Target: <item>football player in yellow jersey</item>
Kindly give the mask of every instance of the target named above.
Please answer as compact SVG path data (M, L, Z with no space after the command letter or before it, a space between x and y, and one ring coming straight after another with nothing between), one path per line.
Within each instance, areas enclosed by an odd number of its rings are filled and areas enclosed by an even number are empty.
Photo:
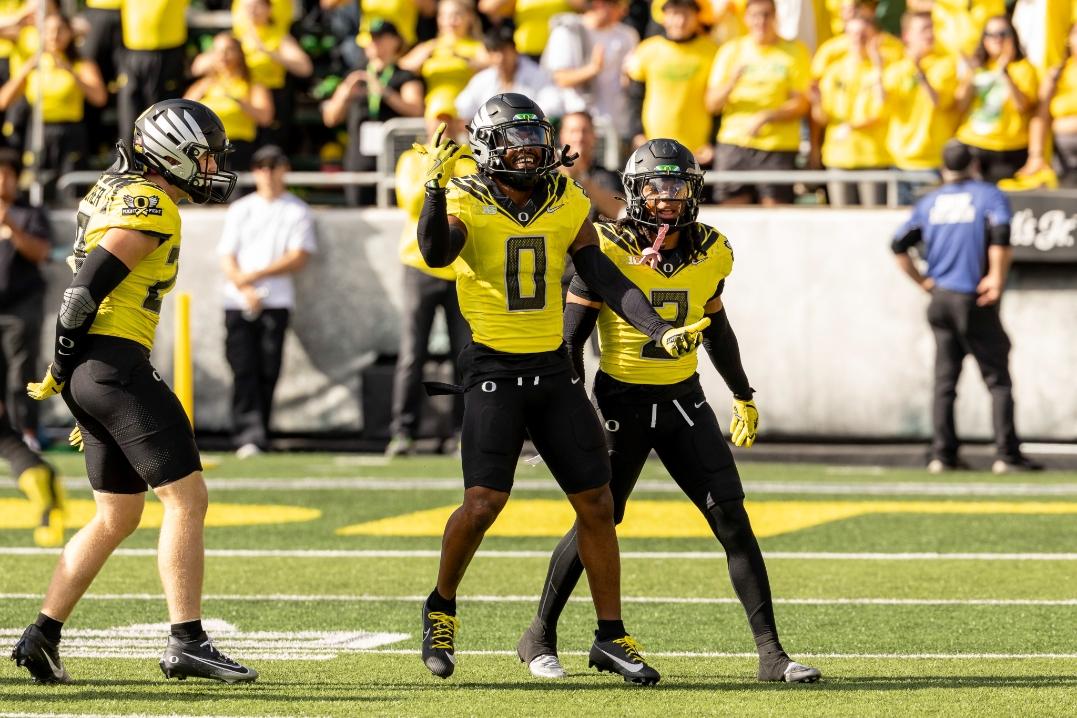
M41 683L70 682L58 652L61 628L112 552L140 523L148 486L164 506L157 561L172 626L160 667L168 678L204 677L229 682L253 681L258 674L218 652L201 627L201 600L204 560L203 528L208 499L192 427L180 403L148 360L163 299L176 283L181 240L178 201L223 202L235 187L236 175L222 168L229 148L221 120L205 106L190 100L167 100L151 106L135 122L131 145L120 142L118 160L98 181L79 205L72 267L75 273L58 312L54 358L41 382L28 384L28 394L38 401L60 393L77 421L71 442L85 450L87 476L95 493L96 515L65 545L36 621L25 630L11 656Z
M597 322L602 352L594 389L609 445L616 522L622 521L627 500L652 448L680 487L703 514L726 552L732 584L746 611L759 654L759 680L814 683L821 676L818 670L792 661L779 643L766 567L743 503L744 493L734 460L698 380L696 352L674 358L657 351L652 341L611 312L586 278L576 275L571 286L564 315L564 336L578 376L583 377L583 349ZM638 148L628 160L623 177L629 212L624 220L596 225L604 254L678 324L709 318L702 345L734 395L732 437L736 446L753 446L759 416L720 294L734 262L730 242L715 228L696 222L703 175L691 151L672 139L655 139ZM568 532L553 553L538 613L518 644L518 654L536 677L565 677L557 657L556 623L582 572L578 551L578 525Z
M480 172L472 176L452 178L453 165L460 149L453 141L441 142L442 127L425 150L430 156L424 203L418 225L418 240L424 260L433 268L455 264L460 307L472 330L473 340L457 360L464 380L451 390L466 393L461 445L465 492L463 504L453 513L445 529L437 584L423 607L422 659L433 674L445 678L455 670L456 593L470 560L508 499L525 436L529 435L576 511L581 561L587 570L599 626L589 656L590 665L640 684L656 684L660 675L641 658L639 644L625 631L620 612L620 568L609 483L610 469L599 420L572 368L561 338L562 311L560 279L569 252L580 275L617 311L672 356L681 356L698 344L705 321L677 328L656 314L649 300L600 252L594 228L588 218L590 203L580 187L556 169L572 161L567 148L554 152L553 131L538 105L523 95L508 92L485 101L469 126L469 145Z

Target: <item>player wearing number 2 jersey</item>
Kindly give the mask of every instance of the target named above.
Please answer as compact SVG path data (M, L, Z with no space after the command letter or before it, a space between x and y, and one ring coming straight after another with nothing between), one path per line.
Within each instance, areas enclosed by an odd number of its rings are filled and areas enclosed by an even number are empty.
M461 311L470 324L474 340L459 359L464 381L456 389L466 393L461 445L465 491L464 501L446 525L437 584L423 608L423 661L433 674L445 678L455 670L456 591L470 560L508 498L523 442L528 434L576 511L581 561L588 574L599 625L590 654L590 665L642 684L656 684L660 675L641 658L639 644L626 632L620 616L620 569L609 483L610 469L598 418L571 366L561 338L562 313L560 279L569 252L577 269L613 309L675 357L687 353L697 344L704 324L676 329L657 315L644 295L601 253L589 216L589 202L580 187L555 169L572 161L567 147L555 154L552 129L538 106L525 96L509 93L493 97L480 108L469 128L469 145L481 172L450 181L458 146L441 140L441 130L423 151L429 155L426 196L418 228L420 250L431 267L455 265Z
M745 608L760 656L758 679L813 683L821 672L790 660L778 640L766 568L743 503L744 493L733 457L698 381L696 352L674 358L661 351L650 340L610 310L588 278L578 273L570 285L563 332L579 377L583 375L583 348L597 321L602 353L594 388L609 445L616 523L622 520L626 504L649 453L653 448L676 482L698 508L725 549L734 590ZM629 159L623 177L628 206L627 220L597 225L603 253L677 326L706 317L711 321L703 333L703 345L734 396L732 437L737 446L753 444L758 416L733 332L722 305L721 292L734 263L731 245L719 231L696 221L703 174L690 150L672 139L655 139L638 148ZM518 645L518 654L536 677L559 678L565 675L557 657L556 627L560 615L583 570L578 555L579 525L565 536L553 553L538 613Z
M170 100L153 105L136 120L131 145L120 142L118 162L104 174L79 205L72 268L75 276L64 294L57 321L55 355L43 381L28 385L28 394L40 400L60 393L78 423L71 441L85 450L87 475L94 490L96 516L65 546L36 622L27 628L11 654L39 682L53 683L70 681L58 654L62 626L113 550L139 525L148 486L154 490L163 507L158 563L172 625L161 667L166 677L204 677L228 682L253 681L258 674L217 651L201 626L201 599L204 557L202 530L208 501L192 427L181 405L148 360L163 299L176 283L181 237L178 201L223 202L235 187L236 175L222 169L230 148L220 119L204 105L186 100Z

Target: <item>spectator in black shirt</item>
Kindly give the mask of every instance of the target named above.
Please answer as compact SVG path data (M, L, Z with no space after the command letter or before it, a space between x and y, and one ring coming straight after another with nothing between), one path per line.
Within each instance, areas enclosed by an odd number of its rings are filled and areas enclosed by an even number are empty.
M25 385L36 380L42 369L38 365L41 326L43 321L45 281L39 266L48 258L50 250L50 234L47 216L42 209L29 206L17 200L17 181L22 169L20 153L12 148L1 148L0 153L0 361L2 365L3 389L0 399L8 408L8 418L32 447L36 447L37 404L26 396Z
M376 20L370 25L371 41L366 48L367 62L364 68L351 72L322 107L322 117L326 126L334 127L347 119L348 145L344 160L344 169L348 171L370 171L376 167L376 154L370 150L380 147L382 143L379 123L397 117L422 117L424 109L424 89L422 81L418 76L397 66L404 42L400 32L391 21ZM372 187L349 187L347 191L348 204L373 204L375 195Z

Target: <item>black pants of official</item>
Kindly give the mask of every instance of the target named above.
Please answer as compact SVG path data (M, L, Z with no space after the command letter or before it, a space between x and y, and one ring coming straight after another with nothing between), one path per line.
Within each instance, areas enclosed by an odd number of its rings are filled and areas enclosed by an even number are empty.
M44 308L44 292L35 292L0 310L0 379L3 383L0 399L7 407L8 420L17 430L37 429L38 415L37 403L26 395L26 383L38 380L43 367L39 367L39 358Z
M28 469L45 463L42 458L25 444L20 433L13 428L10 422L10 418L3 405L0 405L0 456L9 464L11 476L16 479Z
M121 138L129 139L135 121L143 111L156 102L181 97L185 84L185 48L181 47L161 50L125 50L121 60L121 86L118 93L119 134Z
M287 309L271 309L264 309L257 317L247 319L240 310L225 310L226 336L226 356L234 376L234 383L232 407L235 441L238 446L253 444L263 449L267 448L274 391L281 371L285 335L291 312Z
M1019 443L1014 424L1014 404L1008 359L1011 343L1001 323L998 305L984 307L976 306L976 295L952 292L935 288L928 309L928 318L936 343L933 415L934 438L932 448L933 457L948 463L956 462L959 443L955 429L954 406L957 394L956 389L965 356L971 354L975 359L992 398L992 414L997 458L1014 461L1020 457Z
M460 310L454 282L443 280L406 265L403 277L403 302L401 324L401 339L394 377L391 430L394 436L403 435L415 438L419 429L425 392L422 386L423 368L429 356L428 348L430 335L436 311L440 307L444 313L449 335L450 351L454 366L454 381L458 380L456 362L462 350L471 340L470 328ZM464 401L458 394L454 399L454 429L458 431L462 424Z

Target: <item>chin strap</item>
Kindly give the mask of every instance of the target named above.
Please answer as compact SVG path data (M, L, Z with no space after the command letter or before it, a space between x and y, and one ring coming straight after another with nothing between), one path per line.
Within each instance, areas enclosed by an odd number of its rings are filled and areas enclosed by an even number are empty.
M657 265L662 259L660 252L667 234L670 226L664 223L659 226L656 238L651 247L645 248L642 253L643 262L653 269L657 269Z

